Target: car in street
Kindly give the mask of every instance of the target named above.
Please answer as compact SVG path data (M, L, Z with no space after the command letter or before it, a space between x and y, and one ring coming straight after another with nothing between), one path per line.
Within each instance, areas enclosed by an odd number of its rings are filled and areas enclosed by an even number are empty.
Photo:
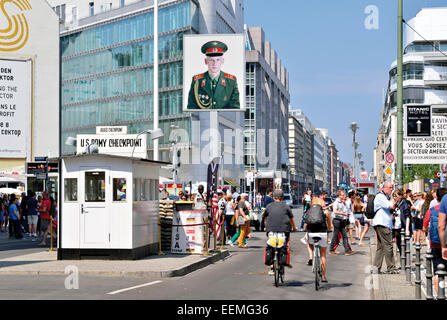
M283 202L288 205L291 209L293 208L293 204L291 196L289 193L284 193L284 196L282 202Z

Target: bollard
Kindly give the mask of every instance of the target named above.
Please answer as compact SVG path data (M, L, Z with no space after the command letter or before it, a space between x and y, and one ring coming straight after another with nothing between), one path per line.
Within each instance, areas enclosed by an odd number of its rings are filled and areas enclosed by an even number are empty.
M223 251L223 247L226 241L225 228L225 222L224 224L225 219L225 215L224 214L220 217L222 217L222 223L220 229L221 227L221 245L220 250Z
M420 255L421 247L421 243L419 242L415 244L416 255L416 259L415 266L416 264L415 283L415 293L416 299L421 299L421 259Z
M158 223L159 243L159 248L158 255L167 255L163 252L162 251L162 225L161 218L159 215L158 221L159 219Z
M438 274L438 287L439 287L438 291L437 300L446 300L445 291L445 275L447 275L447 273L445 270L445 265L443 264L439 264L437 268L438 270L436 273L437 276Z
M403 227L401 230L401 244L400 257L401 263L400 261L401 270L403 271L405 267L405 234L405 230Z
M53 229L52 231L53 218L54 217L50 216L50 249L47 251L51 252L56 250L53 249Z
M429 247L426 252L425 259L426 257L426 299L428 300L432 300L434 299L433 294L433 286L432 261L433 257L431 249Z
M406 243L406 252L405 250L406 256L406 263L405 267L406 271L406 283L407 285L411 285L411 260L410 241L411 238L408 232L405 237Z
M209 238L209 220L208 216L205 220L205 251L203 255L206 256L208 256Z

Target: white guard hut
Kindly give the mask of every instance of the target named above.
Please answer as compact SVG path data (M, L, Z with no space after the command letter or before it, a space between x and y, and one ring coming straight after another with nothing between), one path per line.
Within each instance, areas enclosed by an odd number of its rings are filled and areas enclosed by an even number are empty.
M80 154L61 157L61 202L58 223L59 228L58 259L130 259L135 260L158 252L159 180L159 169L168 163L142 159L103 154Z

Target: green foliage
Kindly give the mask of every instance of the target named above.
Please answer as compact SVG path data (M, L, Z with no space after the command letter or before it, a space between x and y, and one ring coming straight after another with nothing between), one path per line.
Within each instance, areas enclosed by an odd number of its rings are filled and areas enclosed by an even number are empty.
M408 167L406 167L405 166L403 175L404 177L404 184L406 184L419 179L430 179L434 178L434 173L435 171L439 171L439 165L433 164L415 164Z

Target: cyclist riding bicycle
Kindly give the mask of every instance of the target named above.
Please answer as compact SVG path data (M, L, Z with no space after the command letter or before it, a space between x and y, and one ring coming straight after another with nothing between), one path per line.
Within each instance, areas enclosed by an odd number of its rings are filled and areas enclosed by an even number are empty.
M319 238L318 242L320 249L321 262L322 272L322 282L327 282L326 275L326 255L328 243L328 232L332 229L330 212L326 209L328 208L325 204L324 199L328 193L324 192L318 197L314 197L311 204L312 206L317 205L315 208L310 210L316 210L315 213L319 211L315 209L320 209L321 219L318 219L323 222L314 224L308 223L307 226L307 235L308 247L312 254L310 255L312 258L313 254L314 244L317 242L312 238ZM309 212L309 215L314 213L313 212Z
M284 195L283 190L275 190L273 194L274 202L270 203L266 208L263 218L265 223L265 227L264 229L267 233L267 238L269 232L280 232L285 233L287 246L290 248L290 231L297 231L293 217L292 211L289 206L282 202ZM290 263L287 267L292 267Z

